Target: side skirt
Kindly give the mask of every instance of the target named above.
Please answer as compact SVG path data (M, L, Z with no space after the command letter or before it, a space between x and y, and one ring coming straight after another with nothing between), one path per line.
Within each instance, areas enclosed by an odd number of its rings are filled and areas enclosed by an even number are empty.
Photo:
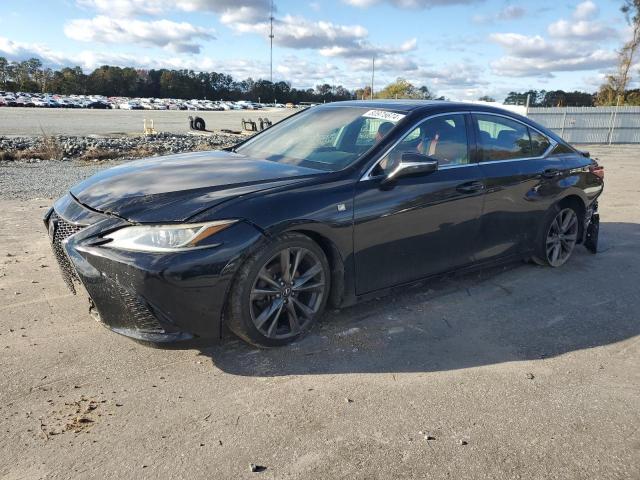
M342 304L341 308L353 305L353 304L373 299L391 294L401 290L405 291L408 288L435 281L440 279L449 278L466 275L484 270L490 267L495 267L514 263L529 258L534 251L530 251L520 254L515 254L496 258L476 263L469 264L459 268L441 273L431 275L409 282L382 289L377 290L356 296L356 301L352 303Z

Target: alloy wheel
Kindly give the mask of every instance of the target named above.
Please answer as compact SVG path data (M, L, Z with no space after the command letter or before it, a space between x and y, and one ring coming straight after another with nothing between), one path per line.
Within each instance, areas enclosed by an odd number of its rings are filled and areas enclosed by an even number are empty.
M570 208L565 208L559 212L551 223L546 239L546 253L549 264L554 267L560 266L566 262L570 256L576 244L578 232L578 219L574 210Z
M321 262L314 253L304 247L290 247L282 250L271 257L260 269L250 292L250 312L252 322L261 334L272 339L285 339L298 335L319 310L325 295L325 273Z

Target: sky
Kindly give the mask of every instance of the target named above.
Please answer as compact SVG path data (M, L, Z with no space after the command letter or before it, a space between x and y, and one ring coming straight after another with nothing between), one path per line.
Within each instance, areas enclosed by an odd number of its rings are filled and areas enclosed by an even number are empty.
M505 0L274 0L273 79L287 81L297 88L308 88L324 82L354 89L370 84L372 60L375 56L375 91L399 77L455 100L472 100L486 94L500 100L510 91L554 89L596 91L606 74L616 68L616 51L632 33L619 9L623 0L590 0L582 1L548 0L513 1ZM52 68L78 65L88 72L103 64L149 68L181 68L228 73L238 80L250 77L270 79L269 30L271 0L1 0L0 5L0 55L14 61L36 57ZM635 77L640 73L638 65L634 66Z

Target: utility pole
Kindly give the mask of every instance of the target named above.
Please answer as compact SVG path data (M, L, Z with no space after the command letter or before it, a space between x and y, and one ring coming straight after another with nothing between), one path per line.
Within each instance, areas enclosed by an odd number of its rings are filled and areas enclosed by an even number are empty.
M371 100L373 100L374 90L374 85L375 65L375 54L372 58L372 68L371 87Z

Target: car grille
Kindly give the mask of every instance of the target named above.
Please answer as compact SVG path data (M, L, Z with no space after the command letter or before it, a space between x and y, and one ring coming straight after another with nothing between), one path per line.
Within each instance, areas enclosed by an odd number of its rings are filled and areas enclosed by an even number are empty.
M61 217L54 211L49 218L49 224L54 221L55 227L53 236L51 239L53 252L60 267L63 279L70 290L74 295L76 292L74 282L80 280L63 246L62 242L72 235L77 233L82 230L84 226L75 225L68 222Z
M118 293L119 297L124 304L125 310L128 314L128 323L134 328L141 331L152 333L164 333L164 329L150 310L148 306L129 290L121 285L116 281L109 279L107 280Z

